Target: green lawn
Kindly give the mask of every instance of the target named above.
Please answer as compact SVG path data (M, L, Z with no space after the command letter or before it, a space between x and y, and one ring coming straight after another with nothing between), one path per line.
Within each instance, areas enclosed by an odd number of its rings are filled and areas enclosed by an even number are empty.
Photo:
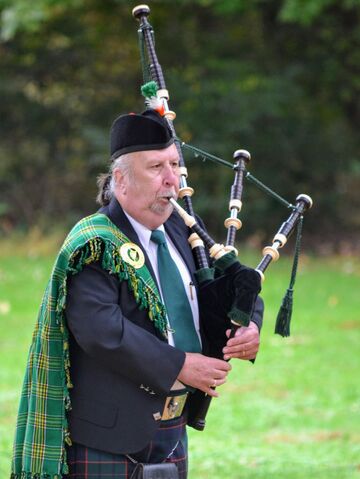
M219 389L220 398L213 400L204 432L190 431L190 479L224 478L228 479L255 478L279 479L332 478L341 479L360 478L360 260L353 258L333 258L325 260L304 257L301 262L299 275L295 290L294 310L291 337L286 339L273 335L275 319L281 298L288 282L290 263L284 258L268 269L263 294L266 304L261 350L254 366L250 362L233 361L233 370L226 385ZM12 441L19 395L29 343L38 307L54 258L53 249L56 241L40 243L36 241L11 243L4 241L0 246L0 479L8 477ZM260 255L246 257L250 264L255 265ZM18 253L12 257L14 249Z

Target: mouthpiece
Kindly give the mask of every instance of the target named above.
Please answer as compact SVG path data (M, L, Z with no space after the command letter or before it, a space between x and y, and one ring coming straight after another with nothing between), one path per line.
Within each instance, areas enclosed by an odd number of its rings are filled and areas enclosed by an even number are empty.
M196 220L183 209L174 199L170 197L169 200L169 201L172 205L177 211L183 220L185 224L189 227L195 226L193 225L196 224Z

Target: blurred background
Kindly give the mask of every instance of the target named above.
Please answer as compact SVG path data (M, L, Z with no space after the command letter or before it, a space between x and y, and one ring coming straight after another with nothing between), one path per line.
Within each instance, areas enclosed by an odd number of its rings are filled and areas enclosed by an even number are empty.
M177 114L175 125L179 138L231 162L234 151L243 147L253 155L248 170L291 203L300 192L311 195L315 206L305 215L302 256L297 289L296 320L292 338L285 341L272 336L273 322L289 278L291 245L268 275L263 294L267 305L262 349L254 369L240 362L233 367L239 373L224 388L224 398L210 415L209 431L191 438L191 479L208 478L358 478L360 474L360 385L357 377L360 366L360 260L360 0L150 0L150 22L155 30L156 48L170 94L170 106ZM84 215L96 212L96 176L109 168L109 131L113 120L122 113L143 111L144 103L140 93L142 79L136 22L130 13L136 1L109 0L0 0L0 365L0 477L7 477L17 408L27 352L38 307L56 252L68 228ZM185 152L191 186L195 188L194 207L218 242L226 239L223 225L234 172ZM242 229L237 237L242 256L253 266L259 262L261 247L268 243L290 212L246 181L243 194Z
M356 0L273 0L262 1L246 0L150 1L150 19L155 31L157 51L171 97L171 107L177 112L176 129L181 138L229 161L237 148L246 148L253 156L248 170L290 201L299 193L312 194L315 207L306 219L306 241L308 247L326 253L359 249L360 130L360 2ZM1 0L0 87L1 98L0 189L0 229L5 235L16 229L28 229L37 225L45 230L54 227L54 217L58 226L71 224L81 216L94 211L95 177L108 167L109 129L117 114L142 110L144 106L140 91L142 81L136 23L130 13L136 2L113 0ZM196 189L194 205L214 235L224 235L221 218L225 217L232 171L207 162L203 163L190 157L191 183ZM242 237L265 240L284 215L284 211L255 188L245 187Z

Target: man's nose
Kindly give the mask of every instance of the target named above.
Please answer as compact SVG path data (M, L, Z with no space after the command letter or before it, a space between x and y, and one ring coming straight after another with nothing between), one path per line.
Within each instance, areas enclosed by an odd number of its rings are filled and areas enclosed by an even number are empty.
M173 168L172 166L168 165L164 170L164 183L168 186L178 186L179 182L179 175L178 170Z

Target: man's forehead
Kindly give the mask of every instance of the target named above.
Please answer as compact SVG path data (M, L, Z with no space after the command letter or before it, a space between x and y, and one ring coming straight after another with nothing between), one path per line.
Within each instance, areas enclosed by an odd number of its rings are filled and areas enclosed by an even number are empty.
M155 150L140 151L129 154L143 161L164 160L179 161L179 155L175 145L171 145L165 149Z

